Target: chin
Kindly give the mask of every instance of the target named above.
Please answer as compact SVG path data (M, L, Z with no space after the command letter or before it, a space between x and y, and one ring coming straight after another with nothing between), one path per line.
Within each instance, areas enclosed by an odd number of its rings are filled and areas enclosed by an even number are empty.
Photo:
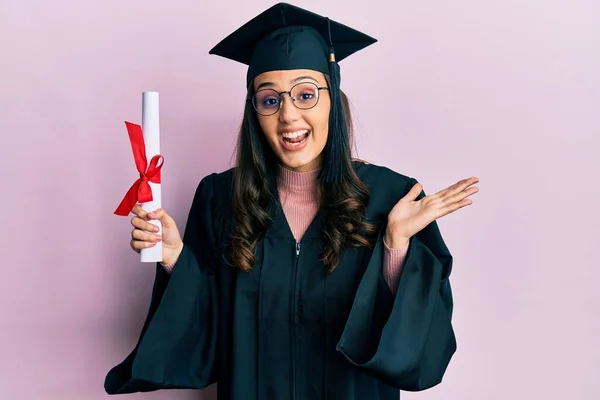
M283 156L279 158L279 160L283 166L289 169L301 171L308 171L316 169L320 167L320 161L318 156L314 157L298 157L301 155L295 155L291 157L289 155L283 154Z

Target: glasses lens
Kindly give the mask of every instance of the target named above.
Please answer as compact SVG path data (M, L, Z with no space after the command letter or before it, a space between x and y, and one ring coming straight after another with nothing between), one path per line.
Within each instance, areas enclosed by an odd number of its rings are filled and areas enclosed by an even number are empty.
M317 85L310 83L300 83L292 88L291 95L295 100L294 103L298 108L303 109L308 109L313 107L317 104L318 98L319 93Z
M280 96L276 91L269 89L264 89L257 91L253 97L253 104L256 110L260 114L265 115L269 115L274 113L278 111L281 100Z

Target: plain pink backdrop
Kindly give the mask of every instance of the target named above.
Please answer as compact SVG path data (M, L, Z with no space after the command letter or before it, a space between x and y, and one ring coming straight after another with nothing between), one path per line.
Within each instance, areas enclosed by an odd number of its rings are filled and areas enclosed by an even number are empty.
M475 0L422 2L314 0L296 3L377 37L381 42L342 62L342 86L352 100L357 125L359 157L418 178L430 194L472 174L480 177L480 192L471 206L439 221L455 260L453 282L458 350L441 385L423 393L403 393L403 399L503 400L510 399L597 399L600 393L599 240L600 77L600 3L596 0ZM0 350L0 399L87 400L107 399L102 386L106 371L125 357L137 340L151 293L154 267L142 264L129 247L130 221L111 214L136 176L123 120L141 121L141 91L160 91L162 148L165 158L163 203L183 228L194 190L203 175L228 168L243 105L245 66L206 54L211 47L238 26L274 3L270 1L129 0L71 1L12 0L0 4L0 92L2 251ZM167 392L129 396L133 399L213 399L215 387L201 392Z

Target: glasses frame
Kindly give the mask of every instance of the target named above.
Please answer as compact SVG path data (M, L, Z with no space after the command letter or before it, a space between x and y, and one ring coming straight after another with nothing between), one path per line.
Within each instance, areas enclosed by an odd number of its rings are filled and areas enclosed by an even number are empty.
M308 110L314 108L318 103L320 99L319 91L324 90L329 90L329 87L320 87L316 84L312 82L300 82L295 84L287 91L277 91L271 88L260 89L253 94L250 98L246 99L246 101L251 103L254 109L259 115L266 116L270 116L275 114L280 111L281 107L283 103L283 94L288 94L288 95L292 101L292 103L297 109L302 110ZM295 102L296 100L291 94L295 87L308 84L313 85L317 88L316 92L317 98L315 104L310 107L306 108L302 108L298 106ZM266 91L267 90L272 91L278 94L278 95L281 100L278 104L278 108L274 111L272 113L264 114L258 111L258 109L255 103L255 99L257 94L262 91Z

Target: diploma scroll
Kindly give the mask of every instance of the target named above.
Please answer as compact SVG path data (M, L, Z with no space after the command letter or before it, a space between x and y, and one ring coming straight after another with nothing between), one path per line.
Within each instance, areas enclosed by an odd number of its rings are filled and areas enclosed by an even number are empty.
M156 92L151 92L147 91L142 93L142 127L147 159L151 159L160 154L159 94ZM162 207L161 188L161 183L149 182L152 194L152 200L141 203L142 208L146 211L152 211ZM141 262L158 262L162 261L162 241L159 241L154 247L141 249ZM159 220L149 221L159 227L158 235L162 235L162 226Z
M139 177L130 188L114 213L121 216L128 216L138 202L145 211L150 212L162 207L161 188L161 173L163 158L160 151L159 96L157 92L142 92L142 126L129 122L125 122L130 140L136 167L139 173ZM162 241L156 243L153 247L145 248L140 250L141 262L162 262ZM159 220L151 220L150 222L159 228L158 235L162 235L162 226Z

